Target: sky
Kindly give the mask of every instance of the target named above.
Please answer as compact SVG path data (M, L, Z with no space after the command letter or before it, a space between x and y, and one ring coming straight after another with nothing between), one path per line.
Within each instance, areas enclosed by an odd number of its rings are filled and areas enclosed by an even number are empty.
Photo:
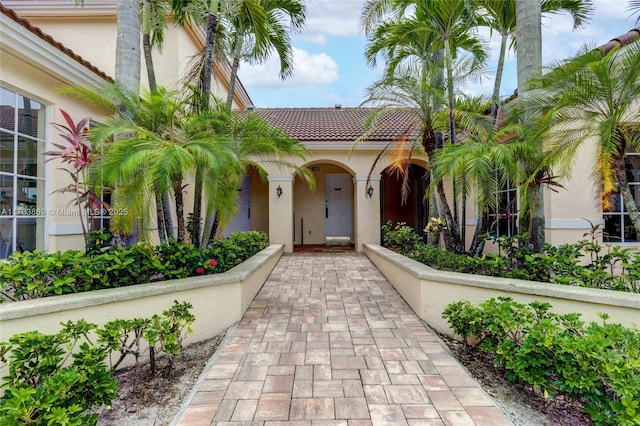
M379 78L381 71L368 68L363 54L367 41L360 27L360 14L364 0L307 0L307 24L302 32L292 37L294 64L294 75L283 81L279 79L279 62L274 58L261 65L240 64L239 77L257 108L315 107L334 107L337 103L344 107L357 107L363 102L366 88ZM573 31L571 18L565 14L543 16L542 40L543 45L543 66L575 55L585 43L593 47L603 44L635 27L636 16L629 15L627 0L594 0L595 10L591 20L583 29ZM488 31L482 31L478 34L490 45L491 56L487 64L487 71L479 82L471 83L462 90L476 94L491 94L499 50L499 36L490 37ZM516 87L516 61L514 52L508 52L501 90L503 96L511 95Z

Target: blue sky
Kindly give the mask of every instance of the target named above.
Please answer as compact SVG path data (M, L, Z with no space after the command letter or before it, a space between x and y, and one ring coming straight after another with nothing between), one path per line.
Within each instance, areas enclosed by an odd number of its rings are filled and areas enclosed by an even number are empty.
M278 62L272 59L262 65L252 66L243 62L238 75L250 95L256 107L333 107L336 103L346 107L354 107L360 105L366 87L379 77L379 72L368 67L363 56L366 40L359 26L360 13L364 0L309 0L307 4L307 25L303 32L293 37L294 57L294 75L283 82L278 77ZM555 61L572 56L586 43L593 46L603 44L635 27L635 19L627 10L628 0L594 0L595 12L590 23L581 30L573 31L570 17L561 14L543 17L543 64L548 65ZM479 34L489 43L492 55L488 65L488 71L482 81L468 85L464 90L474 93L491 93L499 48L499 37L490 38L487 30ZM516 87L515 68L515 57L512 52L508 54L501 91L502 95L510 95Z

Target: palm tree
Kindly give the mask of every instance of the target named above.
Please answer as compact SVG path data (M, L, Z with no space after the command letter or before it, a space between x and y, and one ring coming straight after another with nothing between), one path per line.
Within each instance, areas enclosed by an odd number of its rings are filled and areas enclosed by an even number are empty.
M635 14L640 12L640 0L629 0L629 4L628 9L632 14ZM636 26L640 21L640 15L636 20Z
M448 145L437 151L431 162L432 172L432 184L438 184L445 178L457 180L463 191L474 193L478 212L478 221L469 250L470 254L475 256L481 254L484 246L484 238L489 228L489 210L497 208L495 193L507 184L522 181L518 162L527 152L530 145L523 142L511 142L520 132L520 125L505 125L495 130L492 119L486 116L491 100L483 96L466 96L456 100L459 110L468 111L467 115L475 120L477 124L460 131L461 144ZM465 176L464 180L459 178Z
M500 94L500 90L507 48L511 38L511 47L515 48L516 16L516 5L515 1L493 0L480 0L480 5L483 12L480 20L480 24L494 30L500 35L501 41L492 97L492 117L496 118ZM574 30L583 27L593 13L593 5L592 0L541 0L541 13L550 13L567 12L572 16Z
M378 156L370 170L374 170L385 154L401 153L401 157L392 157L393 163L401 172L407 170L406 166L414 155L425 153L430 163L436 153L439 136L448 129L450 112L447 107L448 103L445 91L437 84L440 68L432 66L424 66L418 70L414 67L398 67L395 76L388 77L369 86L366 92L367 98L362 104L377 107L376 111L368 118L367 127L374 130L379 123L383 123L385 115L394 111L402 111L413 117L408 128L399 138L388 145ZM464 252L458 224L453 215L448 202L442 181L440 181L434 186L439 210L448 224L444 231L446 249L459 253ZM457 110L455 114L461 127L472 128L477 125L476 118ZM404 174L405 182L409 178ZM361 139L366 139L366 132ZM357 147L353 145L352 152Z
M218 229L219 224L227 224L232 219L237 207L235 203L240 176L246 173L249 167L255 168L261 176L266 177L266 167L272 169L295 170L300 177L309 183L312 190L315 186L315 181L309 168L297 166L286 157L298 158L304 161L309 154L308 150L300 141L294 140L280 129L272 128L263 120L259 117L259 113L251 113L246 115L232 114L225 107L224 111L219 111L222 115L226 114L230 119L220 131L226 133L233 150L241 164L241 172L223 174L216 184L214 201L207 206L207 220L204 227L202 245L211 245Z
M298 0L264 0L259 3L264 12L264 17L248 6L253 4L249 2L242 3L240 9L236 15L230 18L232 43L231 48L232 65L226 106L231 110L240 60L244 59L259 63L267 59L270 55L272 50L275 50L280 60L280 77L284 79L292 74L292 57L291 42L287 30L284 26L285 21L289 21L292 31L300 31L306 22L305 5Z
M365 54L370 61L382 49L382 53L389 59L387 73L408 56L416 56L427 60L428 54L433 54L430 66L436 66L445 71L446 92L448 101L449 121L447 135L450 143L456 143L455 103L456 93L456 83L460 76L454 76L454 63L458 63L459 52L466 51L473 71L465 75L472 76L481 70L487 56L487 52L482 42L473 35L477 8L475 2L470 0L438 0L420 1L398 0L392 3L381 0L371 0L365 7L361 21L366 31L373 34L373 42L369 45ZM458 205L457 186L454 186L453 207L453 218L458 222ZM464 235L466 217L464 192L462 202L462 231ZM385 12L396 18L384 22L380 22ZM442 61L432 61L441 56L435 52L441 52ZM404 17L408 11L412 11L410 17ZM436 74L434 81L439 81Z
M113 186L120 181L112 196L113 206L116 210L126 211L132 214L112 217L112 231L130 233L137 219L142 218L141 229L149 222L149 209L152 204L150 197L168 190L173 191L178 227L178 241L186 241L183 196L183 178L193 169L199 167L211 178L207 181L215 182L216 178L232 169L239 173L241 166L226 135L212 132L212 121L220 118L209 114L196 114L190 111L189 104L180 98L178 92L169 92L159 86L154 93L144 91L140 97L113 87L106 91L117 94L134 116L114 116L90 131L91 138L104 147L103 159L97 162L93 172L103 176L105 183ZM213 183L204 185L205 196L210 194ZM128 136L108 143L113 136L120 134Z
M533 79L540 76L542 71L541 17L541 4L536 0L516 0L516 39L520 48L517 55L517 67L518 97L522 100L524 105L531 92L528 84ZM528 229L528 243L534 252L540 252L545 241L544 230L545 217L544 212L544 196L542 182L544 176L540 174L543 170L540 166L543 162L539 155L534 158L528 158L521 162L526 175L535 177L530 184L524 187L524 199L528 200L528 209L520 209L527 213L520 216L520 229L524 229L526 223ZM525 123L529 123L536 118L532 111L524 111L524 117Z
M538 110L547 112L541 120L547 130L546 147L565 172L569 172L578 148L587 141L595 141L595 153L594 179L602 184L600 189L605 205L610 194L617 191L621 194L625 208L634 227L640 236L640 216L626 177L625 154L640 149L640 135L637 124L640 120L640 111L637 106L640 98L640 44L633 44L606 52L596 49L560 64L535 83L544 90L538 95L530 95L528 105Z

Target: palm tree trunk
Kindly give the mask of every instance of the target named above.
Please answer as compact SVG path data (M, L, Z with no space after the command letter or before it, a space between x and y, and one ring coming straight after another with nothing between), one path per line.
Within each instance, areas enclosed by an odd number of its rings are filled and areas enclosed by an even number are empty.
M485 239L483 237L487 232L489 225L488 209L485 206L480 212L478 216L478 222L476 226L473 238L469 250L469 255L476 257L481 255L483 251L485 243Z
M173 221L171 215L171 211L168 191L164 191L162 194L162 205L163 207L162 212L164 216L165 232L168 239L175 239Z
M143 7L143 49L146 68L149 87L151 93L155 92L157 86L153 61L152 54L150 34L151 21L150 10L151 7L150 0L144 0Z
M184 209L182 189L182 178L178 178L173 181L174 197L176 206L177 222L177 241L181 242L185 242L185 230Z
M165 231L166 227L165 227L163 210L162 197L158 192L155 192L156 213L158 234L159 240L161 244L167 244L167 236Z
M447 89L449 113L449 122L450 144L456 144L455 125L455 98L451 52L450 40L444 39L444 50L447 78ZM466 196L464 190L464 176L462 176L463 181L462 186L462 214L459 215L458 197L459 189L454 177L453 182L453 220L457 223L461 224L460 228L457 232L463 232L456 237L464 244L465 236L464 236L466 225L466 211L465 207L466 201Z
M220 219L217 213L216 213L214 217L214 218L208 240L206 246L207 247L212 247L219 227Z
M517 54L517 65L518 97L525 99L529 96L529 81L540 75L542 67L541 22L541 6L539 0L516 0L516 33L518 49ZM543 189L538 182L534 187L526 188L530 202L528 244L534 252L541 252L544 241L544 222L545 224ZM524 163L525 170L533 168ZM525 120L532 118L526 113Z
M118 0L117 5L117 32L116 49L115 72L115 81L125 90L134 93L138 93L139 89L141 68L140 37L140 10L138 0ZM113 239L114 245L118 247L125 247L129 245L129 239L124 235L118 232L113 232ZM116 105L117 114L123 114L131 117L131 112L127 111L123 104ZM123 137L116 135L116 139Z
M213 64L213 58L218 20L217 17L217 1L211 0L210 9L207 14L207 21L206 40L203 63L200 75L200 88L202 96L201 102L202 102L201 108L204 109L208 108L211 89L211 80Z
M117 35L116 54L115 77L116 82L128 90L137 93L139 89L141 64L140 43L140 12L138 0L118 0L117 5Z
M198 109L202 111L209 108L209 101L211 94L211 80L213 64L213 57L217 26L217 14L218 2L215 0L211 0L209 10L207 13L207 21L206 40L203 64L200 75L201 104ZM192 243L199 247L200 245L200 222L201 222L203 175L201 168L196 165L196 172L194 184L193 227Z
M541 184L536 184L529 187L530 211L530 216L528 234L528 244L533 251L538 253L541 252L545 241L545 232L544 197L544 189Z
M234 95L237 76L238 71L240 62L240 58L242 50L242 38L239 33L236 35L234 51L232 55L233 57L233 61L230 76L229 87L226 104L228 110L231 110Z
M447 225L444 231L445 247L446 245L447 250L460 254L464 252L464 250L459 237L460 235L457 223L454 219L448 205L448 203L442 182L439 182L436 187L440 203L439 206L443 217L445 218Z
M191 241L196 247L200 247L201 233L201 226L202 216L201 212L202 208L202 202L203 172L201 166L196 166L194 189L193 221Z
M501 43L496 73L493 92L492 97L492 102L491 113L494 120L496 120L500 98L500 90L503 73L507 47L508 37L506 34L501 34Z

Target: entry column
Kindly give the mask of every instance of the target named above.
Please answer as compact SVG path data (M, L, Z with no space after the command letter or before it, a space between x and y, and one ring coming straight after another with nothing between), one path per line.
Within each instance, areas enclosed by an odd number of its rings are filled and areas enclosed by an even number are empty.
M276 176L268 175L269 189L269 240L271 244L284 244L285 253L293 253L293 186L294 176Z
M380 216L380 187L381 175L375 176L357 175L354 177L355 187L355 250L361 253L363 244L368 243L380 244L380 235L381 231Z

